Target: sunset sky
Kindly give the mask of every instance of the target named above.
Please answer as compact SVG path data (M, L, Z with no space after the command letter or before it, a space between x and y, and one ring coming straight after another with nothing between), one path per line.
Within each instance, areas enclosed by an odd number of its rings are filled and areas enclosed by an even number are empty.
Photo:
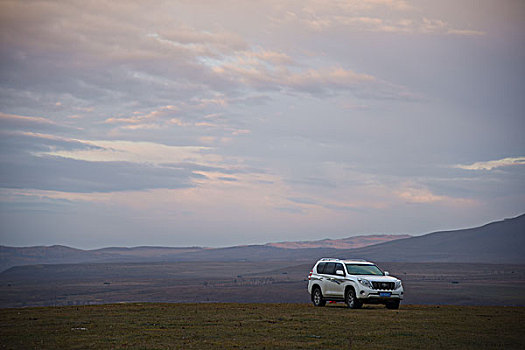
M147 245L186 246L222 246L288 240L339 238L364 234L416 234L474 226L525 213L525 1L278 0L242 1L0 1L0 244L15 246L63 244L81 248Z

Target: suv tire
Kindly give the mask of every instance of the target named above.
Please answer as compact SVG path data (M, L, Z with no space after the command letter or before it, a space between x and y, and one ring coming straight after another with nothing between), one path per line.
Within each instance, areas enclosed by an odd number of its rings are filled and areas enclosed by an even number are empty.
M312 292L311 298L314 306L319 307L325 306L326 305L326 301L323 298L321 290L319 287L315 287Z
M389 302L386 304L386 308L389 309L399 309L400 302L398 301L392 301L394 302Z
M353 288L349 288L346 290L345 297L345 302L348 308L355 309L361 308L362 304L363 303L359 301L356 296L355 291Z

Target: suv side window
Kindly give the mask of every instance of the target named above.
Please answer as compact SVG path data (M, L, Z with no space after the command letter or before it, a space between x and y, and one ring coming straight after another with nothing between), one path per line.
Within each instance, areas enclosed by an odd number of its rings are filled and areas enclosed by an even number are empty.
M324 274L329 274L334 275L335 273L335 267L336 263L330 262L328 263L327 263L324 270Z
M326 263L324 262L322 262L317 265L317 273L322 274L324 270Z
M343 265L342 263L337 263L335 267L334 273L335 275L335 271L342 270L344 274L344 270Z

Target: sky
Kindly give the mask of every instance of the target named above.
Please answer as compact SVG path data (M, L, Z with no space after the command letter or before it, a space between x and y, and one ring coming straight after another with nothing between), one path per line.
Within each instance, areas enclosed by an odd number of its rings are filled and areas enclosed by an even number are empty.
M418 234L480 225L525 213L525 1L290 0L154 1L1 1L0 9L0 244L14 246L63 244L80 248L150 245L211 247L293 240L311 240L369 234Z

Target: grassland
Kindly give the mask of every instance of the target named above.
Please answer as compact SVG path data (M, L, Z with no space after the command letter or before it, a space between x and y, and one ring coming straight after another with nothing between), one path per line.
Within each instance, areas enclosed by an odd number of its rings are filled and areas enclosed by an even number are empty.
M0 347L7 349L95 349L118 348L143 349L232 349L239 348L262 349L478 349L521 349L525 347L524 335L525 307L435 306L417 306L403 305L400 310L388 310L382 307L366 307L360 310L348 310L338 303L319 309L307 304L244 304L228 303L146 304L117 304L82 306L5 309L0 309Z

